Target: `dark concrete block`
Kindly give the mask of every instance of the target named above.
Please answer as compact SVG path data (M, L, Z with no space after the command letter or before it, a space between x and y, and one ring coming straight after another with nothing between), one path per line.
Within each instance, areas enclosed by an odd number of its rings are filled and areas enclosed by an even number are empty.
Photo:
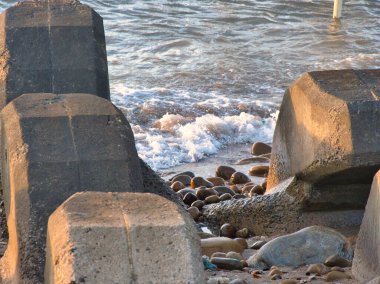
M47 94L25 94L15 99L4 108L0 114L1 128L1 148L3 198L6 206L9 234L9 243L5 257L0 260L0 271L6 268L7 272L1 275L3 283L19 283L43 283L43 274L47 220L51 213L63 202L74 193L81 191L116 192L144 192L140 164L134 142L133 133L123 114L107 100L88 94L67 94L63 95Z

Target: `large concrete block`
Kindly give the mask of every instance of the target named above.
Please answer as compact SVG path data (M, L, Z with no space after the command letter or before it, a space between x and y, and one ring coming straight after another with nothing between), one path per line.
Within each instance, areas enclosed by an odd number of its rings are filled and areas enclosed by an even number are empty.
M45 283L100 283L174 283L205 283L204 268L201 260L200 247L200 241L194 226L187 215L181 214L176 204L157 195L146 193L109 193L87 192L74 194L56 210L49 219L45 276Z
M110 95L104 31L102 19L94 10L78 1L66 0L35 0L21 2L3 12L0 16L0 66L2 70L0 74L0 109L17 97L25 93L88 93L108 99Z
M368 201L356 244L352 270L355 277L362 283L366 283L375 278L379 277L376 283L380 283L380 215L379 217L380 210L380 172L378 172L373 181Z
M269 191L281 182L290 177L295 176L304 182L309 191L305 205L306 209L312 211L327 210L364 209L373 176L380 167L380 122L380 92L380 70L338 70L334 71L323 71L307 73L295 82L285 94L276 126L273 142L271 164L268 179L268 187Z
M0 112L1 130L1 167L2 187L8 221L9 243L5 255L0 262L0 266L3 283L42 283L46 231L48 216L64 201L74 193L82 191L119 192L144 192L140 164L135 147L133 133L123 114L108 100L88 94L67 94L63 95L47 94L25 94L12 101Z

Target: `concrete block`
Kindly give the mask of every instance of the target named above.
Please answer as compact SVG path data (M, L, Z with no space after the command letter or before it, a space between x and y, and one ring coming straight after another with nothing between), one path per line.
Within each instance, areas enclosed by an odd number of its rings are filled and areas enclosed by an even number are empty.
M376 282L374 281L370 283L380 283L380 261L379 263L380 255L380 219L379 215L380 209L380 172L378 172L374 178L371 189L369 198L365 210L365 212L356 243L352 269L353 274L360 283L369 283L373 278L379 277Z
M49 218L45 278L45 283L168 283L205 283L204 269L201 259L199 238L193 225L188 216L181 214L177 205L158 195L146 193L114 193L82 192L74 195L62 204Z
M48 217L63 202L74 193L82 191L119 192L144 192L140 166L132 131L123 114L108 100L88 94L25 94L12 101L0 112L1 130L1 172L3 196L6 210L9 233L9 244L4 256L0 261L0 268L3 283L42 283L42 279L44 263L46 230Z
M373 176L380 167L380 126L378 122L380 118L380 103L378 91L380 87L380 70L337 70L312 72L305 74L293 84L285 94L278 119L273 140L272 154L267 186L268 192L281 182L293 176L302 181L310 188L309 196L305 202L305 208L310 211L364 209L368 195Z
M50 0L40 1L34 0L19 3L3 12L0 16L0 65L3 71L0 75L0 109L17 97L26 93L88 93L109 99L110 95L104 31L102 19L94 10L78 1L66 0Z

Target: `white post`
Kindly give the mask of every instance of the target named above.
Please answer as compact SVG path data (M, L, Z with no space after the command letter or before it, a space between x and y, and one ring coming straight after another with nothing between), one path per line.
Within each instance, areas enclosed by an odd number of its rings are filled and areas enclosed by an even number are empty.
M343 0L334 0L334 5L333 18L338 19L341 17L342 13L342 8Z

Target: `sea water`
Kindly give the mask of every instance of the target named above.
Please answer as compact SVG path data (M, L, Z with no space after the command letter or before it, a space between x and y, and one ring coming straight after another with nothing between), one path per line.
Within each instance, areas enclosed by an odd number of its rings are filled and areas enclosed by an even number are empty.
M91 6L103 17L106 35L112 101L123 110L133 128L139 155L157 170L199 160L216 153L228 145L258 141L271 142L277 114L285 89L304 72L315 70L354 68L378 68L380 64L380 0L344 0L342 21L332 21L333 0L193 0L173 1L169 0L131 1L119 0L97 1L81 1ZM0 0L0 8L4 9L17 2Z

